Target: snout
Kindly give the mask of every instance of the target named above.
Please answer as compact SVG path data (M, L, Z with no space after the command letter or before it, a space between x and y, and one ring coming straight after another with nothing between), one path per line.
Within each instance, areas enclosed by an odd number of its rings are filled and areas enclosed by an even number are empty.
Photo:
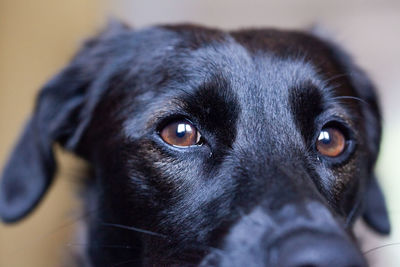
M284 240L276 249L276 254L271 254L277 256L276 258L272 258L271 266L294 267L360 267L367 266L359 250L350 242L338 236L309 233L302 233Z
M258 266L281 267L363 267L367 265L361 253L345 230L341 228L329 211L321 204L314 202L301 205L287 205L275 215L267 214L264 209L259 207L243 217L232 227L224 241L222 249L210 254L202 261L201 266Z

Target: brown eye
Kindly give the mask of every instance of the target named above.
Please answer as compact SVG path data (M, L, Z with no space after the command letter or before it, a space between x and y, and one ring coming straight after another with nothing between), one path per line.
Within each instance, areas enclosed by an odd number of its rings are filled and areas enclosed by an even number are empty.
M176 121L171 123L167 125L161 130L160 135L163 140L167 143L174 146L182 147L186 147L195 145L199 144L201 136L195 127L189 122L185 120Z
M340 155L345 149L346 143L346 139L344 135L339 129L335 128L325 128L323 129L322 129L318 137L318 139L316 143L316 147L319 152L323 155L329 157L336 157Z

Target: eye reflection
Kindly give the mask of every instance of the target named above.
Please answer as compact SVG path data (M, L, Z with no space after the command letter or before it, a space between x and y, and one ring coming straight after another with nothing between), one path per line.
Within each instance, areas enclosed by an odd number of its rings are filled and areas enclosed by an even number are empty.
M318 136L318 141L323 142L325 144L329 144L331 140L330 137L329 132L324 130L322 132L321 130L319 137Z

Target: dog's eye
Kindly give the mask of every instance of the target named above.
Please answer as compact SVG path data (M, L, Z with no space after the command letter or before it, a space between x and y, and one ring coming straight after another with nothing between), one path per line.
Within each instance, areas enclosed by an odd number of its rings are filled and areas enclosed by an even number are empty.
M191 123L186 120L178 120L180 121L175 121L167 125L160 131L160 135L163 140L167 143L174 146L181 147L186 147L200 144L201 135L197 130Z
M324 156L331 157L336 157L342 154L342 153L345 149L346 144L346 140L345 136L340 130L336 128L331 127L329 128L323 128L320 132L316 143L316 147L319 152L320 153Z

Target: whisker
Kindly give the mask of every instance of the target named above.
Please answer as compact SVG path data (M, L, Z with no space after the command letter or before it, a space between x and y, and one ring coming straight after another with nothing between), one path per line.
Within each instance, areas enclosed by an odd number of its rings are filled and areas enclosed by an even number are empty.
M31 242L25 243L18 248L9 252L10 255L15 255L23 252L44 240L61 231L70 227L82 220L83 220L90 216L98 210L96 209L90 211L86 211L78 215L71 219L67 220L62 224L45 234L33 239Z
M396 246L400 245L400 242L393 242L395 243L391 243L376 247L368 250L364 252L363 251L363 255L365 255L371 252L387 247Z
M351 75L350 73L341 73L343 74L338 74L331 77L327 79L323 80L323 82L327 84L332 81L336 79L348 76L352 76Z
M137 248L126 245L95 245L95 247L104 248L109 248L126 249L137 249ZM74 246L80 247L78 246L87 247L93 247L88 244L82 243L67 243L66 246L71 247L76 247Z
M148 230L142 229L136 227L119 224L109 223L104 223L103 221L102 225L106 226L115 227L117 228L129 230L146 234L163 238L167 238L167 236L154 232Z
M363 103L364 104L370 105L369 104L369 103L362 99L358 97L352 96L338 96L333 98L334 100L339 99L350 99L359 101Z

